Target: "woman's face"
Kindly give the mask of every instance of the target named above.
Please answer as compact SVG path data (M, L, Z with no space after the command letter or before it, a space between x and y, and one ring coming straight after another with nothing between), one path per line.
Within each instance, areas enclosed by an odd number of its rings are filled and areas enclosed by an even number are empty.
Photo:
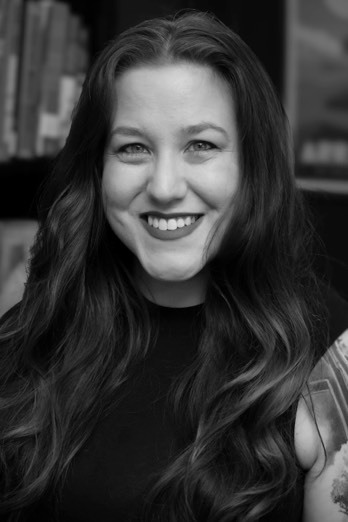
M104 209L109 223L117 236L134 254L139 262L140 271L148 277L161 281L186 281L198 275L218 246L225 223L230 215L239 178L238 139L234 106L231 93L227 84L208 67L183 62L157 66L140 66L123 73L115 82L117 105L115 109L111 135L105 152L102 185ZM205 248L212 237L212 242L205 258ZM221 221L219 233L215 233L217 225Z

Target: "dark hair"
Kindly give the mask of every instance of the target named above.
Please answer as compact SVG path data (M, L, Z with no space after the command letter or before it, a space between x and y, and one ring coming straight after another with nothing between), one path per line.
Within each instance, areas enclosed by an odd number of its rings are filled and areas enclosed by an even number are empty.
M182 378L175 392L176 411L191 433L191 441L160 478L153 492L152 510L158 509L157 520L256 520L272 509L276 501L291 490L298 477L292 430L297 401L312 369L315 349L326 343L326 336L320 324L321 305L310 257L311 234L300 195L295 186L289 135L285 115L270 80L252 52L240 38L212 16L191 11L168 19L149 20L122 33L100 54L85 81L65 147L60 154L41 203L40 227L32 253L29 276L22 302L3 319L0 364L1 386L1 509L16 512L60 485L72 459L82 446L101 415L117 395L118 386L126 379L129 367L145 355L149 342L149 325L140 294L134 286L129 266L130 254L112 232L104 216L100 187L104 153L115 105L114 77L137 65L185 61L210 67L230 85L235 104L240 141L241 176L233 214L216 257L209 264L209 282L204 309L203 327L197 359Z

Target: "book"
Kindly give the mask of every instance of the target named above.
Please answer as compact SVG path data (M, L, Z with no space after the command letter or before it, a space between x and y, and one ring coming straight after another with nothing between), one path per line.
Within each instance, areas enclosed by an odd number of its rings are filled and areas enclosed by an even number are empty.
M12 9L10 13L10 19L8 23L10 29L7 59L4 65L5 69L6 83L5 81L4 115L3 128L2 126L3 137L7 150L9 156L11 157L16 154L17 144L16 113L17 90L20 52L21 32L23 5L23 0L12 0Z
M22 158L30 158L36 155L36 139L38 124L38 113L41 96L41 78L44 54L46 41L48 37L48 23L49 17L53 4L53 0L28 0L25 7L21 61L19 84L18 113L18 144L17 155Z
M80 17L76 15L72 14L69 22L68 43L66 48L65 67L60 84L59 125L60 147L63 147L70 128L72 114L80 95L88 64L88 44L89 34Z
M80 18L73 13L70 17L68 25L67 43L65 51L65 56L63 73L60 79L59 94L58 122L59 128L59 146L63 147L70 128L71 120L71 116L76 103L79 84L77 73L79 57L78 41L80 26Z
M51 6L47 28L47 37L45 47L45 54L43 60L41 91L38 119L38 127L36 143L36 153L39 155L55 155L60 146L59 135L59 97L60 79L63 73L64 68L65 50L67 42L68 27L70 12L69 6L61 2L54 2Z
M8 52L8 40L7 21L9 16L10 4L10 0L0 0L0 161L8 160L8 154L6 145L3 138L3 127L5 107L6 72L6 66L5 68Z
M24 21L19 82L18 115L18 142L17 155L21 158L29 158L33 157L32 140L33 129L32 127L35 98L35 87L38 46L39 4L34 0L28 0L25 5Z

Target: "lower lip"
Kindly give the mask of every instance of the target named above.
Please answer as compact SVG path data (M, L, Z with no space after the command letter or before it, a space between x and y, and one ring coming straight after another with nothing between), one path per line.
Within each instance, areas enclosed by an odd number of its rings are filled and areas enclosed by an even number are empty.
M195 220L195 222L190 225L186 225L182 228L178 228L175 230L160 230L159 228L155 228L149 225L145 220L141 219L143 225L148 232L151 236L157 239L164 240L175 240L189 235L201 224L202 217Z

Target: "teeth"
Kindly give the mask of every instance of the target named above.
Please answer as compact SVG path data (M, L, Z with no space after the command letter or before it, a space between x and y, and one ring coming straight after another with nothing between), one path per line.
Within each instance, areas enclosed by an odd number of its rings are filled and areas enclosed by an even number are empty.
M170 230L176 230L177 228L177 223L176 219L169 219L167 223L167 229Z
M183 228L184 226L188 226L192 224L196 221L197 217L195 216L189 216L185 218L171 218L168 220L161 218L159 219L150 215L147 216L147 221L149 225L160 230L169 230L173 231L179 228Z
M168 222L164 219L160 219L159 222L159 227L157 227L161 230L167 230L168 228Z

